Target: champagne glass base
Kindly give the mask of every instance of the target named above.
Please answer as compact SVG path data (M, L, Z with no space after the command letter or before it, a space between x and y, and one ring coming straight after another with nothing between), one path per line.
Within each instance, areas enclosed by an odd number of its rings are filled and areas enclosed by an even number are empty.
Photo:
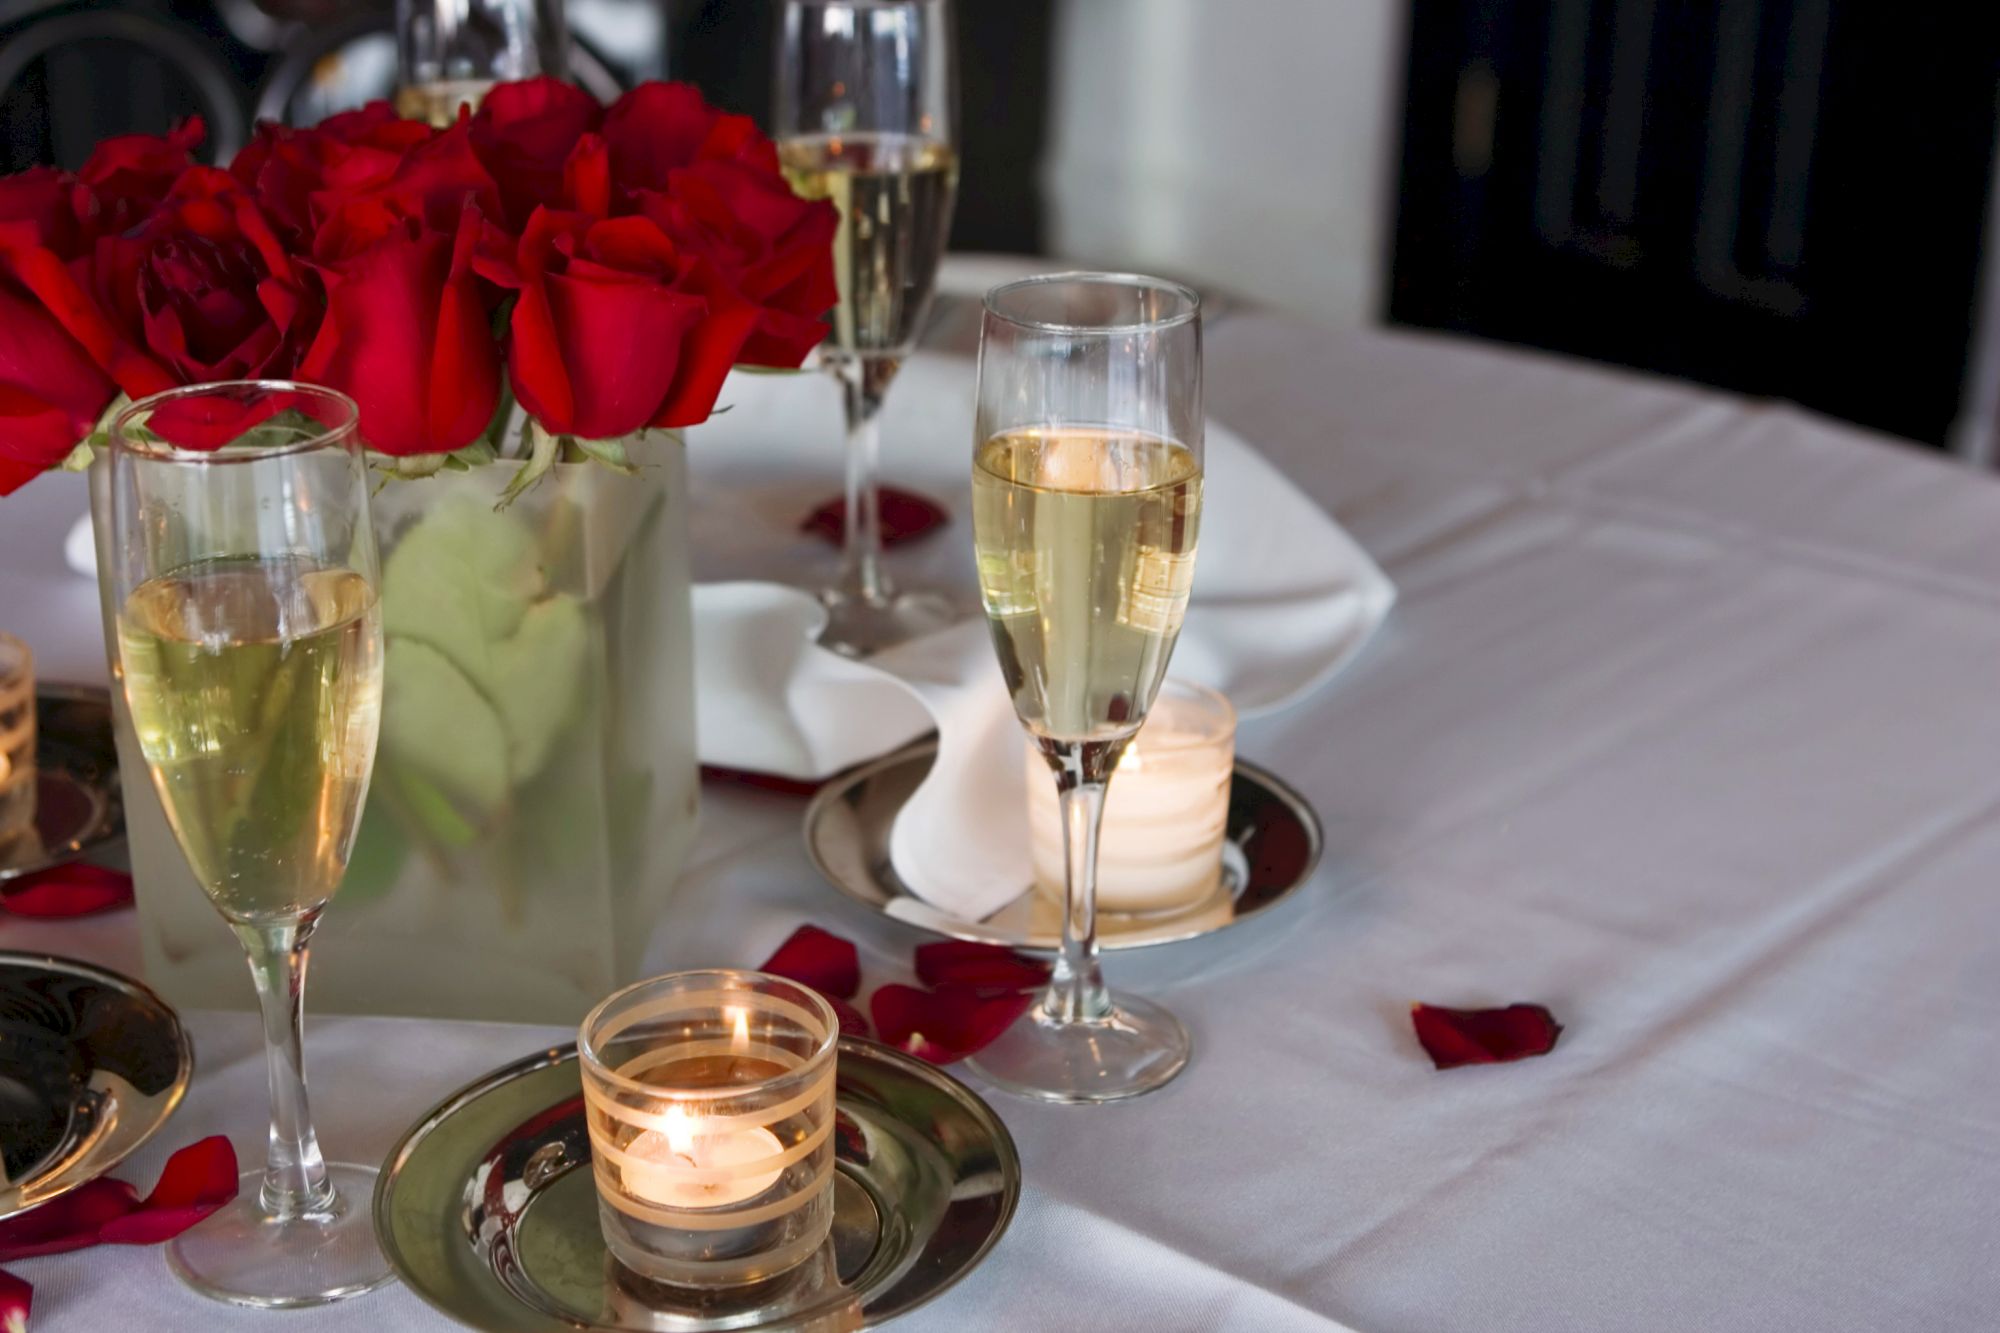
M378 1172L374 1167L329 1163L327 1173L336 1193L330 1209L281 1222L268 1217L260 1202L262 1171L244 1173L236 1200L168 1244L168 1266L186 1284L207 1297L235 1304L266 1308L288 1308L325 1304L365 1293L385 1284L393 1274L375 1239L371 1206Z
M1039 1003L1005 1034L967 1062L979 1076L1005 1092L1046 1101L1073 1104L1094 1104L1136 1097L1163 1087L1185 1068L1191 1052L1191 1038L1182 1024L1164 1008L1136 996L1113 996L1113 1011L1102 1020L1064 1023L1053 1021Z
M958 609L945 594L922 590L900 591L885 598L870 598L847 588L826 588L818 596L828 611L828 622L819 640L820 646L849 657L864 658L876 652L950 626L960 619Z

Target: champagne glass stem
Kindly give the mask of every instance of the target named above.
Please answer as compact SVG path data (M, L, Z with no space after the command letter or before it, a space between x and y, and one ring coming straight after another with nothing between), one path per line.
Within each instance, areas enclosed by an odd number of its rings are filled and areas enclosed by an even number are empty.
M1058 1023L1094 1022L1108 1017L1113 1007L1102 976L1096 930L1096 877L1099 835L1109 778L1127 742L1119 741L1041 742L1056 776L1066 858L1066 894L1061 949L1041 1008L1048 1019Z
M316 923L311 916L302 920L274 923L241 923L233 926L246 950L263 1018L272 1119L260 1202L269 1215L280 1221L328 1209L334 1197L311 1118L303 1067L302 1042L303 990L307 969L309 940Z
M882 537L877 479L879 452L879 414L888 385L899 364L894 358L843 356L834 365L843 389L847 433L846 456L846 517L842 590L866 604L879 606L886 604L894 593L882 562Z

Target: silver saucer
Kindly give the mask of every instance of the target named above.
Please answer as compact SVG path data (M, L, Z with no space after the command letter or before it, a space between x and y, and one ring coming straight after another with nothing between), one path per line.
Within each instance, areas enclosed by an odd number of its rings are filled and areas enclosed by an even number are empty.
M936 742L921 742L831 780L816 793L805 814L805 838L809 857L825 878L845 896L907 924L950 938L1034 951L1054 951L1060 946L1060 904L1030 888L987 918L976 921L956 917L913 896L902 884L890 863L889 842L895 818L927 774L935 756ZM1308 882L1322 852L1323 832L1317 814L1301 795L1266 770L1238 758L1234 767L1221 882L1213 895L1190 908L1159 914L1098 913L1099 942L1105 949L1126 949L1172 943L1202 937L1272 909Z
M36 712L37 807L35 829L0 843L0 883L74 859L123 832L110 695L102 688L44 683L37 687Z
M5 1169L0 1185L0 1220L48 1202L105 1173L152 1136L181 1102L193 1074L192 1048L176 1014L145 986L115 973L54 955L0 952L0 1157Z
M1020 1166L1012 1138L990 1108L965 1086L930 1065L871 1041L842 1037L838 1056L836 1213L829 1245L797 1273L753 1292L699 1298L643 1281L610 1260L602 1241L574 1046L552 1048L498 1070L452 1095L417 1122L390 1154L374 1195L375 1227L383 1250L405 1285L449 1316L493 1333L556 1333L560 1330L842 1330L873 1327L938 1295L980 1262L1008 1226L1019 1198Z

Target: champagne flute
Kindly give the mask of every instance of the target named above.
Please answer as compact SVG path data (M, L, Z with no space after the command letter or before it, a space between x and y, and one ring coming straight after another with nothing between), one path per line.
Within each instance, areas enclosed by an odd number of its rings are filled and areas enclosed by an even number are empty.
M1055 775L1064 830L1067 884L1061 952L1047 990L1027 1016L972 1061L982 1074L1007 1090L1057 1102L1094 1103L1135 1096L1159 1088L1185 1067L1191 1043L1183 1026L1161 1007L1132 996L1111 997L1102 979L1095 925L1097 843L1107 785L1160 687L1182 623L1193 575L1203 486L1200 298L1184 286L1132 275L1066 273L1005 284L987 293L979 356L973 490L975 548L983 603L1015 710Z
M830 613L822 644L856 657L949 624L957 617L949 598L931 591L896 590L883 567L877 477L878 417L888 388L923 327L951 220L959 170L953 140L956 95L948 0L786 0L779 46L774 133L781 163L797 194L831 201L841 210L835 253L839 298L820 360L843 385L847 436L845 554L839 580L820 594Z
M312 931L344 874L370 779L377 742L383 666L378 563L356 404L329 390L276 381L201 385L154 395L124 410L111 429L109 506L118 672L138 742L171 826L197 881L245 947L262 1011L272 1105L265 1170L246 1173L239 1199L174 1240L168 1258L178 1276L204 1294L240 1304L275 1307L316 1304L366 1292L390 1276L372 1232L370 1204L376 1169L324 1162L309 1113L302 1061L302 992Z

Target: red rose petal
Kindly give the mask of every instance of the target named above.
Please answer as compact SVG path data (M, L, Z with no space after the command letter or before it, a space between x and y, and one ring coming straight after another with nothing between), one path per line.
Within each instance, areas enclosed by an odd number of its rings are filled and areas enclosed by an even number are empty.
M883 545L893 546L917 539L948 522L948 511L937 502L920 494L891 487L883 487L878 491ZM846 501L841 495L826 501L811 512L801 523L799 530L817 535L837 547L845 541Z
M947 1064L976 1053L1003 1034L1035 1001L1030 992L991 994L969 987L948 985L932 991L892 983L876 990L869 1008L881 1041L934 1064Z
M1468 1064L1507 1062L1549 1053L1563 1029L1544 1005L1516 1004L1500 1008L1462 1010L1417 1003L1411 1009L1417 1037L1439 1071Z
M810 796L816 793L822 784L816 781L789 778L778 775L713 765L701 765L701 780L747 787L794 796Z
M46 918L63 918L83 916L131 905L133 898L133 882L130 874L82 862L71 862L8 881L0 887L0 906L17 915Z
M810 986L829 998L852 999L860 988L860 971L857 951L853 944L815 926L802 924L765 962L760 970Z
M237 1196L238 1170L233 1146L225 1136L213 1136L177 1151L169 1160L153 1192L142 1201L128 1182L103 1177L29 1212L0 1223L0 1262L84 1248L102 1243L151 1244L173 1238Z
M1053 966L1046 961L1028 957L1001 946L963 941L940 941L919 946L915 950L915 969L920 979L928 986L959 985L982 989L1031 990L1046 984Z
M870 1035L870 1026L865 1016L852 1004L846 1000L822 994L836 1013L841 1034L845 1036L865 1038Z
M0 1271L0 1333L26 1333L31 1307L33 1290L31 1285L13 1274Z
M126 1182L102 1177L33 1210L0 1223L0 1263L83 1248L98 1244L101 1227L139 1207L136 1190Z
M136 1211L111 1221L99 1230L100 1241L113 1244L152 1244L174 1238L237 1197L240 1173L233 1145L228 1138L217 1134L173 1153L153 1190Z

